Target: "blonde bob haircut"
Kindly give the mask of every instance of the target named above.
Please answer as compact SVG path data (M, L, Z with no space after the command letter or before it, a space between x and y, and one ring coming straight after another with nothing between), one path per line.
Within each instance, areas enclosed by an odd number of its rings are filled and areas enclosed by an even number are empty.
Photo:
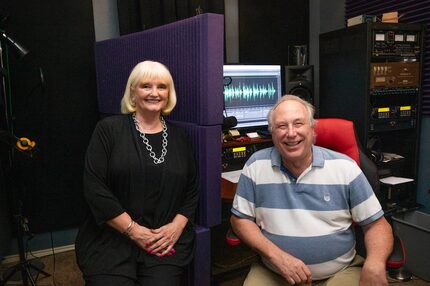
M123 97L121 101L121 113L126 114L132 113L136 111L136 104L132 101L132 97L131 95L132 91L140 82L153 80L155 79L163 81L167 86L169 90L168 99L167 105L161 110L161 115L169 115L174 108L177 102L176 93L172 76L167 67L159 62L151 61L147 60L139 63L134 67L129 76Z
M277 102L270 110L267 116L268 122L268 128L269 132L272 132L273 124L273 113L276 108L282 103L286 101L295 101L300 103L306 108L308 117L308 121L311 127L315 127L317 123L315 119L314 118L314 114L315 110L312 104L295 95L285 94L287 95L282 96Z

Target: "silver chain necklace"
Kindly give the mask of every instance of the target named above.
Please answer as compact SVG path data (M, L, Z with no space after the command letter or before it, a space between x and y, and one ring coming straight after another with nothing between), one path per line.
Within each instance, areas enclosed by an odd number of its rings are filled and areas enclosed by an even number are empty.
M164 119L161 115L160 118L161 122L163 126L162 129L162 150L161 154L159 158L156 157L155 152L151 149L153 149L149 142L148 138L146 138L145 133L142 132L139 127L139 122L137 121L135 113L133 113L132 117L137 131L139 132L140 138L141 136L143 142L146 146L146 148L149 152L149 156L152 158L154 163L156 164L160 164L164 162L164 158L167 153L167 147L168 143L167 136L168 138L167 127Z

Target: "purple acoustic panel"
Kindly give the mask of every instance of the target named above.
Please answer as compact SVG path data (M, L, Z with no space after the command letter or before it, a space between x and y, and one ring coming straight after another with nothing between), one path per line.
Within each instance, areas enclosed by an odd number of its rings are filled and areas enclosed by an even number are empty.
M190 123L168 120L172 123L182 128L188 133L191 143L193 146L198 166L200 185L200 194L199 205L196 222L206 227L211 227L221 223L221 197L220 193L221 183L221 125L211 126L201 126Z
M170 117L176 120L190 122L202 125L211 125L222 124L223 102L223 40L224 36L223 15L213 14L204 14L155 28L113 39L97 42L95 46L95 51L97 86L99 105L99 111L103 113L119 113L120 107L120 101L123 95L128 76L134 66L139 62L146 60L153 60L161 62L169 68L174 79L178 102Z
M195 253L193 261L188 268L186 274L186 280L188 281L183 281L182 285L192 286L190 285L199 286L210 286L211 284L211 229L196 225L194 229L196 234Z

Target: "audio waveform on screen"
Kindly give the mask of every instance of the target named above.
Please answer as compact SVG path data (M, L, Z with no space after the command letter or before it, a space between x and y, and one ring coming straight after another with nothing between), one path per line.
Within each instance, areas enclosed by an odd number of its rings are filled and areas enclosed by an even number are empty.
M253 84L249 85L241 83L233 86L228 86L224 88L224 96L225 100L230 102L235 100L246 101L251 101L273 99L275 98L277 91L273 83L263 84Z

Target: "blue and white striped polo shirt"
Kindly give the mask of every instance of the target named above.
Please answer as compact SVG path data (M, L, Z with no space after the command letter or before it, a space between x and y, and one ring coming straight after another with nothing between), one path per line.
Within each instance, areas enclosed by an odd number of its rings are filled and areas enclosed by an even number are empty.
M383 214L382 208L366 178L356 163L350 158L342 154L317 146L313 146L313 164L301 174L294 183L289 176L280 170L281 162L281 156L275 147L264 149L253 154L246 164L240 177L231 212L238 217L251 219L258 225L265 236L286 252L302 260L311 269L313 279L318 280L327 278L346 267L351 262L355 255L355 238L352 227L353 221L361 225L365 225L379 219ZM263 258L263 262L270 268L277 272L271 264Z

